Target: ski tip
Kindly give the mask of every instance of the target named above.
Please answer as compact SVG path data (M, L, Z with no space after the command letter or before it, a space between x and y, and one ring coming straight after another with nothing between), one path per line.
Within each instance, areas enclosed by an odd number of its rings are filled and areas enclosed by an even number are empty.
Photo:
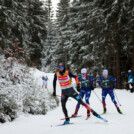
M109 121L105 119L100 116L99 118L105 122L107 123Z
M108 123L108 120L104 119L102 120L106 123Z

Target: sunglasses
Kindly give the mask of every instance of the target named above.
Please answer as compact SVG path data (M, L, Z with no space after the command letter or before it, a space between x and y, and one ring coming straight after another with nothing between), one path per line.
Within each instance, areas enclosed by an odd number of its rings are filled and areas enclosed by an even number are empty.
M84 73L81 75L86 75L86 73Z
M63 66L59 66L59 69L64 69L64 67Z

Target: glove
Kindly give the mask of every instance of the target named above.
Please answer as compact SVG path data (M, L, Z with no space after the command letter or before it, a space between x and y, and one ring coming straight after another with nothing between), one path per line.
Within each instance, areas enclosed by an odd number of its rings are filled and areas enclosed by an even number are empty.
M77 91L80 92L81 88L80 90L80 85L78 83L77 87Z
M54 98L56 96L56 92L54 90L53 94Z
M92 84L91 86L91 90L94 90L94 86Z

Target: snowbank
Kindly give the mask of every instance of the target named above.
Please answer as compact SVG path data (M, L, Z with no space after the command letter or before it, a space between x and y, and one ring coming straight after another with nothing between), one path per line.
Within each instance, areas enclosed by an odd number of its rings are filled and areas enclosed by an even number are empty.
M55 99L51 94L51 89L49 92L49 85L47 90L42 88L41 77L43 73L38 70L33 68L29 68L26 66L22 65L18 63L17 59L11 58L5 59L2 55L0 58L0 122L11 121L18 117L22 112L26 113L35 114L45 114L50 110L54 108L58 105L58 100ZM51 84L50 81L49 84ZM51 73L50 76L52 75Z
M117 111L109 96L108 95L106 99L107 109L107 114L103 115L101 115L109 121L110 122L106 123L105 123L101 120L97 118L92 115L89 119L90 120L85 120L86 118L86 111L87 111L82 105L79 111L79 115L81 115L81 117L72 119L69 121L75 124L64 126L55 126L62 123L64 121L59 119L64 118L64 116L62 111L61 106L60 106L53 110L49 112L44 116L45 115L35 115L37 116L29 115L22 115L14 121L10 123L8 122L0 125L0 133L3 134L55 134L72 134L70 133L77 134L133 134L134 132L134 128L133 130L134 122L133 124L134 118L134 108L132 102L134 102L134 94L132 94L128 91L124 90L116 90L116 94L118 95L120 102L123 105L120 107L124 114L125 115L120 115ZM90 100L91 106L95 111L101 114L103 110L102 105L94 93L92 92ZM68 98L72 100L67 102L67 107L69 115L70 116L74 113L75 107L77 103L74 99ZM101 89L96 87L95 91L100 98L101 96Z

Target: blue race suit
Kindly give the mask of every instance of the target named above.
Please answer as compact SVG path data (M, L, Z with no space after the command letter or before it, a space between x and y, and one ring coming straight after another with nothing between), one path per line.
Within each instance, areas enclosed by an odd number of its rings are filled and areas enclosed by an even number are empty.
M89 104L89 100L91 93L92 86L94 83L94 78L91 76L87 75L85 79L83 76L80 76L78 79L81 84L81 90L79 95L80 95L82 99L83 99L83 98L85 94L85 100L87 104ZM77 103L75 111L77 113L80 107L80 103ZM88 109L87 112L88 113L89 113Z
M113 86L116 87L116 79L114 77L110 76L107 76L109 77L105 79L105 78L101 76L101 77L98 78L97 81L99 85L102 89L102 102L104 109L106 106L105 100L107 95L108 94L109 94L113 103L114 103L117 108L118 108L117 102L116 102L113 90Z
M134 72L128 72L129 76L128 77L129 88L131 92L134 92Z
M129 74L128 81L128 83L130 83L134 84L134 76L133 78L134 73L132 72L127 73Z

